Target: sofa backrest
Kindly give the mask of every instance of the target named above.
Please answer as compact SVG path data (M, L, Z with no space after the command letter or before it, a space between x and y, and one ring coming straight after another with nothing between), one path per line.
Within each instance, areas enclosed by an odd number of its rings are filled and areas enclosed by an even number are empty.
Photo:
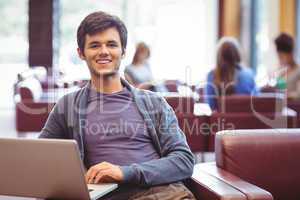
M208 138L209 130L209 117L207 116L195 116L194 114L190 113L185 114L177 113L176 112L176 116L178 120L178 123L181 129L185 134L188 144L192 152L200 152L207 151Z
M17 89L20 95L21 99L21 101L27 100L28 101L38 101L41 97L43 92L42 87L40 81L35 78L31 77L33 78L27 78L26 80L19 82L18 86L16 87L19 89Z
M262 94L258 96L242 95L233 95L225 96L218 98L218 112L224 112L228 113L236 112L243 113L241 112L250 113L256 112L261 113L270 113L281 112L284 106L284 96L281 94L274 94L268 93L266 94Z
M173 109L176 113L193 113L194 111L194 107L195 101L193 96L184 96L177 94L178 95L170 96L165 96L165 98L168 103Z
M261 130L253 129L251 130L240 130L222 131L217 133L215 143L216 160L217 166L228 171L233 174L270 192L273 196L275 200L300 200L300 161L299 157L300 153L300 129L267 129Z
M247 129L261 129L282 128L297 128L297 118L294 116L283 116L278 114L276 115L272 113L260 113L256 115L252 113L213 113L210 117L210 132L208 144L208 151L214 151L215 139L215 134L220 131L224 130Z

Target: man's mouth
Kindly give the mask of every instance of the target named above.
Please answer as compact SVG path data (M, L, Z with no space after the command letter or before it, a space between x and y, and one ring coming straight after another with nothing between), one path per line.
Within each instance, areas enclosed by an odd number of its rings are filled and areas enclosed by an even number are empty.
M96 63L101 64L106 64L111 62L111 60L109 59L100 59L96 60Z

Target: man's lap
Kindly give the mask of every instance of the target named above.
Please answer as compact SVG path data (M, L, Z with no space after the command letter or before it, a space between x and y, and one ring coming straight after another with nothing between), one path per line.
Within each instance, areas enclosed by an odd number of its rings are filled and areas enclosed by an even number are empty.
M105 196L105 200L123 199L136 200L195 200L195 198L191 192L181 183L173 183L169 184L157 186L155 186L144 188L140 188L136 189L128 187L129 188L124 187L118 191L109 195Z

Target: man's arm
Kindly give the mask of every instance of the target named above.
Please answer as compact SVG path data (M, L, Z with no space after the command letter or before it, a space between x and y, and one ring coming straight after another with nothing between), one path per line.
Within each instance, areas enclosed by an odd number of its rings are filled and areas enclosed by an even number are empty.
M187 178L191 176L193 171L194 161L194 157L187 144L186 139L184 134L179 127L177 119L172 109L162 97L161 102L161 115L160 120L159 133L157 133L162 151L162 158L155 160L153 160L139 164L133 164L129 166L120 166L124 176L123 182L128 183L133 183L141 185L155 185L169 183L179 181Z
M41 131L39 138L50 138L63 139L67 139L67 127L65 121L63 112L64 108L63 106L64 102L62 98L54 107L50 113L45 125Z

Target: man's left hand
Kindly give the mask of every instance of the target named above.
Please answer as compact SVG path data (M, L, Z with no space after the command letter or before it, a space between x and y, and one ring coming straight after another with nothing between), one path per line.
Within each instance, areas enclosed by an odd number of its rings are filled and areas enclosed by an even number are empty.
M123 173L120 168L120 166L111 164L112 163L105 162L101 162L103 163L100 163L91 167L87 172L85 176L86 183L90 184L105 183L117 182L122 182L124 177Z

